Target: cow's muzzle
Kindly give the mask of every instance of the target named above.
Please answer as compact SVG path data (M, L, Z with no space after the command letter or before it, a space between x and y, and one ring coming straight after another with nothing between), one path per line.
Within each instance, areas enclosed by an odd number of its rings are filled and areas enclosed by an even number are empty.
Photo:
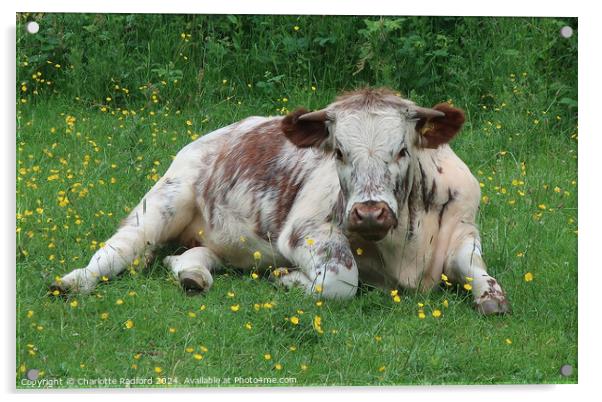
M383 239L389 231L389 230L397 225L397 219L394 214L386 203L381 201L366 201L368 202L355 203L351 209L348 221L348 229L352 232L356 233L366 240L373 241L377 241Z

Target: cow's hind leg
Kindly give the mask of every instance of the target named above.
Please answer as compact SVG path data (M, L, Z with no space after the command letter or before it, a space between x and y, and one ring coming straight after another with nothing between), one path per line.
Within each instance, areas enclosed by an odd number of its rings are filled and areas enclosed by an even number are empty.
M219 265L221 261L217 255L207 247L196 247L186 251L180 255L167 257L163 260L164 264L168 266L179 281L183 289L188 292L194 293L206 291L210 288L213 282L211 271Z
M452 251L447 260L444 268L444 272L451 281L463 285L469 285L474 296L475 307L481 313L485 315L500 314L510 313L510 307L505 294L497 280L489 275L486 270L486 266L481 255L481 247L479 239L471 236L458 243L460 244Z
M149 192L124 221L118 230L93 256L86 267L74 270L61 278L51 285L51 290L60 292L73 291L83 293L90 293L102 278L112 278L120 273L134 262L137 258L141 259L148 251L178 235L189 222L195 211L192 186L187 185L176 179L161 179Z

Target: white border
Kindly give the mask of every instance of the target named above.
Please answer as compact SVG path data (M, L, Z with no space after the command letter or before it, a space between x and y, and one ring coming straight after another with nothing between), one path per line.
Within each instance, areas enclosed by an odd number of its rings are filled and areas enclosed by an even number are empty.
M199 2L178 0L170 2L158 1L152 2L146 1L143 6L135 1L126 2L117 0L90 2L84 2L69 0L54 0L50 2L44 2L37 0L21 0L18 6L17 11L76 12L106 12L131 13L177 13L181 14L200 13L273 14L313 14L336 15L451 15L480 16L496 15L501 16L577 16L577 7L572 7L561 1L546 1L542 4L531 4L522 0L507 0L484 8L481 2L464 0L446 1L420 1L352 0L303 0L299 1L273 0L231 0L220 2Z
M595 258L594 251L600 248L596 229L601 225L598 205L600 160L598 153L602 132L594 122L600 114L600 75L602 68L599 55L600 24L591 2L586 3L551 0L529 3L523 0L507 0L503 2L488 2L461 0L441 2L431 0L410 2L374 0L365 1L309 0L290 4L285 0L230 0L211 4L189 1L125 2L121 0L104 0L91 3L61 0L45 1L22 0L13 6L2 2L2 60L2 89L0 97L2 116L5 129L2 137L3 167L5 191L0 199L2 203L2 253L5 262L2 279L3 290L1 300L7 322L2 333L3 361L0 365L3 392L8 400L24 398L67 401L85 398L93 401L105 399L109 394L135 400L155 401L163 400L166 395L185 396L193 395L204 399L243 398L250 401L308 401L339 398L349 401L363 401L377 391L383 400L404 398L413 401L439 400L456 401L473 400L502 401L541 398L547 401L590 400L589 395L599 395L598 389L601 357L598 336L601 328L599 290L601 264ZM103 390L34 393L14 391L15 293L14 259L15 253L14 219L15 149L15 83L15 15L18 11L76 12L215 13L264 14L378 14L504 16L579 16L579 140L579 363L579 385L394 387L261 389L221 389L101 391Z

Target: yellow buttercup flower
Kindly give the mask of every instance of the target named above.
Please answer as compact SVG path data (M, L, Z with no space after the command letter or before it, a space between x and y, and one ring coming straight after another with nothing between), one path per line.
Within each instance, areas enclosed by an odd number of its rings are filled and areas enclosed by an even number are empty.
M318 334L323 334L323 330L321 326L322 322L321 317L316 315L313 320L313 326L316 332L320 333Z

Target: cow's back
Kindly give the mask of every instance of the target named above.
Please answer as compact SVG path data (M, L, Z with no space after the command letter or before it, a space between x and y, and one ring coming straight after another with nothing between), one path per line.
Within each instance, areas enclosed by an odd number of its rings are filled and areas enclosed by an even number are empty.
M319 150L299 148L290 143L283 134L281 128L281 118L250 117L242 121L215 131L204 136L182 149L174 161L172 174L193 175L195 192L197 197L197 214L182 236L182 243L189 245L207 245L229 263L236 266L246 266L253 263L252 256L255 250L267 256L275 254L277 262L284 266L287 262L279 256L275 246L278 237L285 228L290 212L303 189L308 186L316 169L328 161Z

